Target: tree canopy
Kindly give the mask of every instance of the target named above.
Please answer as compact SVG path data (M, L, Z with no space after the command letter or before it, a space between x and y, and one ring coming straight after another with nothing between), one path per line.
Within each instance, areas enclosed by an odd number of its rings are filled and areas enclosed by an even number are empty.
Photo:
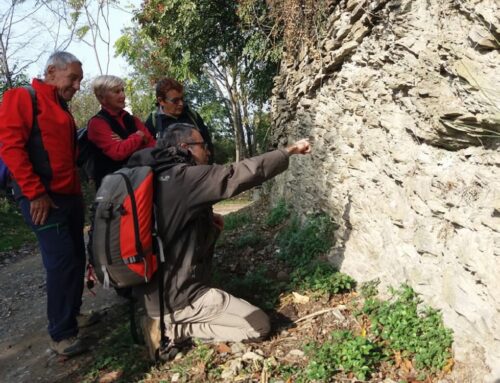
M256 38L256 28L246 22L249 18L241 11L245 9L241 3L228 0L150 0L145 2L135 17L137 25L127 31L117 44L118 51L143 75L155 80L164 75L192 83L206 81L222 102L228 123L232 128L237 147L236 159L255 153L255 116L262 112L269 97L272 87L272 79L278 69L278 56L267 55L261 40Z

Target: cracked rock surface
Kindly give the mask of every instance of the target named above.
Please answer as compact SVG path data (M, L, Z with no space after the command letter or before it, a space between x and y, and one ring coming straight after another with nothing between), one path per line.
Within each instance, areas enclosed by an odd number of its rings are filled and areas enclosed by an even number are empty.
M446 1L435 2L422 0L376 1L349 0L336 2L325 32L314 46L304 46L300 55L285 62L275 83L273 104L274 140L279 145L305 136L314 139L314 152L311 157L293 158L290 169L274 183L272 195L283 195L301 212L322 210L329 213L340 226L330 260L361 282L379 278L383 285L398 285L407 280L427 303L442 310L445 321L454 331L456 358L475 374L471 381L496 382L500 377L500 206L500 4L492 0Z

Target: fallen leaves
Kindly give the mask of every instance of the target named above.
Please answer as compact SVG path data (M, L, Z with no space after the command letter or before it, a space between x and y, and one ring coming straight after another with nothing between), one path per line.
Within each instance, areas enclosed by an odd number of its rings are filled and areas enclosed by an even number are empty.
M120 379L123 374L123 371L121 370L115 370L103 374L99 379L98 382L101 383L111 383L115 382L119 379Z

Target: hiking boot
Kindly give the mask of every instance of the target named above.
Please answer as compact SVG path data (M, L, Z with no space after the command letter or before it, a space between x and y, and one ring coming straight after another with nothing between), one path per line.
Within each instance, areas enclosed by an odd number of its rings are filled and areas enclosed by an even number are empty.
M76 316L78 327L79 328L83 328L91 326L97 323L101 320L102 317L100 313L95 311L91 311L87 314L83 314L81 313Z
M159 347L155 354L156 360L161 361L165 361L163 362L174 360L180 353L185 354L186 351L194 347L195 345L191 338L185 338L182 340L178 340L172 341L165 347Z
M73 337L67 338L57 342L52 340L49 345L50 349L59 355L63 356L70 357L80 354L88 350L88 346L85 345L77 336Z

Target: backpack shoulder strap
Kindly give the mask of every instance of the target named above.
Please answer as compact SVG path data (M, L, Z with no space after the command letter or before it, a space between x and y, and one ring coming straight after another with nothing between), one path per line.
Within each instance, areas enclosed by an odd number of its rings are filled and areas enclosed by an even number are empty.
M32 86L28 85L23 87L28 91L31 99L33 112L33 118L31 130L26 146L27 151L34 171L40 178L42 183L46 188L48 190L50 190L50 182L53 175L47 150L45 150L44 144L37 116L38 114L38 106L36 92Z
M161 117L161 115L158 111L158 109L155 109L151 114L151 121L155 134L156 137L159 138L163 130L163 125Z
M156 128L155 128L158 134L160 134L163 130L163 123L162 121L161 114L157 112L155 112Z
M157 132L158 123L157 119L158 115L158 113L156 110L151 113L151 122L153 127Z
M38 110L37 103L36 92L32 86L28 85L23 87L27 90L30 95L32 104L33 114L32 119L33 117L32 124L32 130L35 129L39 129L37 117Z

